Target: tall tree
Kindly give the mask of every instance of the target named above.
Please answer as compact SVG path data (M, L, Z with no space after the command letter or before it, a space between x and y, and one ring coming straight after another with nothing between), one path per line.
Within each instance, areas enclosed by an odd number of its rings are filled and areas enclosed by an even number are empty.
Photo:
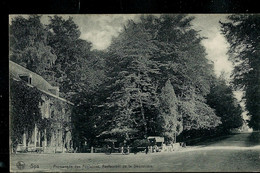
M113 91L108 99L108 104L110 109L114 110L114 122L111 132L114 129L125 129L123 128L133 129L129 131L137 131L137 135L141 137L147 137L149 131L152 131L153 122L155 119L151 116L155 115L152 113L148 114L148 110L156 109L158 105L158 99L156 93L157 88L156 83L153 83L151 76L158 74L157 62L150 60L151 52L155 49L152 39L146 29L133 21L129 21L123 32L116 38L114 39L112 44L109 49L111 55L108 61L108 66L110 67L108 77L110 77L112 82L110 86Z
M225 80L220 78L221 79L216 79L216 81L212 84L211 88L211 92L207 95L207 101L208 105L214 109L216 113L216 115L220 117L221 119L222 124L216 128L222 133L227 133L236 128L243 126L242 109L240 105L234 95L231 87L227 85Z
M55 15L54 17L50 17L50 22L47 27L49 31L48 40L48 45L52 47L53 52L57 55L57 59L52 69L55 73L56 81L60 86L60 90L64 97L71 100L75 94L79 91L86 89L87 85L83 84L92 78L94 76L89 77L92 71L91 70L91 56L93 57L90 52L91 47L91 43L88 42L79 38L81 34L78 27L74 22L72 17L70 17L66 20L59 16Z
M43 24L42 24L40 20L41 16L33 15L26 18L20 16L13 19L10 26L10 60L15 62L42 76L52 82L53 72L50 70L55 61L57 57L52 51L50 46L47 45L47 31Z
M210 92L210 83L214 75L213 72L213 67L206 57L205 48L200 43L203 38L199 36L198 32L191 28L191 22L194 17L188 17L185 15L161 15L159 18L153 17L142 18L145 26L149 26L153 39L159 41L154 42L158 48L157 54L152 58L160 64L160 70L161 74L157 79L159 86L159 91L162 87L166 80L170 79L177 97L179 97L179 104L178 109L179 113L183 115L183 120L184 130L204 128L214 128L220 123L220 119L215 115L214 110L207 105L205 97Z
M221 22L222 32L226 38L230 45L229 54L230 54L230 58L234 63L235 67L233 71L233 83L236 88L244 90L244 96L246 108L248 111L250 117L251 117L248 123L254 130L260 130L260 57L260 19L259 15L250 15L232 15L228 16L228 22Z
M170 80L167 80L167 81L161 91L160 96L160 116L158 117L158 121L162 121L160 123L162 135L166 138L166 141L171 142L176 141L176 136L180 134L182 132L183 128L182 120L182 116L178 111L178 99L175 94L173 87L171 84Z
M59 85L62 96L70 100L75 103L72 113L73 134L72 134L75 145L81 148L86 141L90 145L95 144L95 139L98 132L102 127L96 129L93 127L99 126L99 113L101 108L97 106L104 103L99 100L103 97L99 94L95 93L100 91L99 86L105 81L105 74L104 70L105 64L104 57L104 53L100 51L91 51L91 43L85 40L80 39L80 32L72 17L65 19L57 15L50 18L50 24L47 26L49 31L48 39L48 43L52 48L53 52L57 55L57 59L52 69L55 73L56 81Z
M124 31L120 33L118 37L114 39L110 48L109 69L109 77L111 77L111 87L113 91L109 98L113 108L117 112L115 116L121 117L120 122L126 121L125 125L130 125L137 119L132 119L138 115L145 121L140 121L136 124L140 125L145 128L140 129L143 133L152 134L159 134L160 132L156 130L159 125L154 121L158 116L158 104L153 101L148 102L145 100L158 100L158 94L164 86L165 82L170 79L177 97L179 97L178 107L177 109L183 120L184 130L190 128L194 129L205 128L215 128L220 122L220 118L215 115L214 110L207 105L205 97L209 92L213 68L206 58L205 50L199 42L203 39L198 36L198 33L190 28L190 22L193 18L188 18L184 15L163 15L159 17L151 16L142 16L140 22L135 22L131 21L125 26ZM152 130L148 133L148 128L150 128L148 124L153 124ZM150 99L153 95L155 99ZM153 109L148 105L153 105Z

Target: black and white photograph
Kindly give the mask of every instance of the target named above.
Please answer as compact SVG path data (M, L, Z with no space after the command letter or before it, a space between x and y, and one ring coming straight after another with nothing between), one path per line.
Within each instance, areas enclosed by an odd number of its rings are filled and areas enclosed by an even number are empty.
M260 14L168 14L9 14L9 114L10 172L16 172L260 172Z

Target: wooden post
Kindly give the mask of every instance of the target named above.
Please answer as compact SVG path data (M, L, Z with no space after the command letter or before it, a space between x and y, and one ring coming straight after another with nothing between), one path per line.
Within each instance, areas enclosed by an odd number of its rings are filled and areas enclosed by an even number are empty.
M23 138L23 146L26 147L27 146L26 141L26 129L24 129Z
M47 147L47 131L48 130L44 129L44 146L42 147Z
M34 134L34 147L36 147L37 137L37 128L35 123Z

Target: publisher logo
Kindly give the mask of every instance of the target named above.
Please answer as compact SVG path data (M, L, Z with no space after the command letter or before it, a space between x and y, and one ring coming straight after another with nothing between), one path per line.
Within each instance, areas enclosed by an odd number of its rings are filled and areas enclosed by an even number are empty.
M18 161L16 164L17 168L21 170L25 168L25 163L22 161Z

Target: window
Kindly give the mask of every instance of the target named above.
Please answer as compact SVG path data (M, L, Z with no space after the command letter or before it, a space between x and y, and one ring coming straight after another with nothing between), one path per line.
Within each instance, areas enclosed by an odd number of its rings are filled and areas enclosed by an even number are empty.
M32 84L32 79L31 75L19 75L19 76L21 79L29 84Z

